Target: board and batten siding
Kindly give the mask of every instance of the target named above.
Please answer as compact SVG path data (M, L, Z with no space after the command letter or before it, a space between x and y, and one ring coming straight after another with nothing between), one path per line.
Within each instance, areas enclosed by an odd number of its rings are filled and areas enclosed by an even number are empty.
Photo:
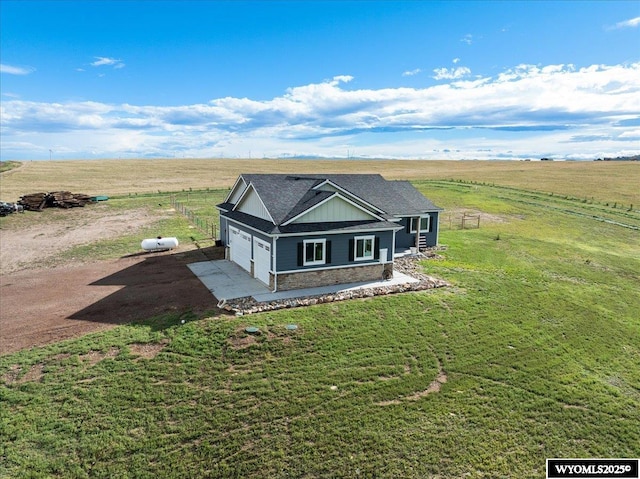
M240 180L236 186L235 190L233 191L231 196L228 200L228 202L234 204L239 200L247 186L244 180L240 179Z
M242 199L239 205L234 209L236 210L271 222L271 218L268 212L252 186L250 186L246 194Z
M353 221L368 220L373 218L370 214L339 197L334 197L293 221L293 223L309 223L341 221Z
M276 268L278 272L308 269L310 270L319 268L336 267L349 265L356 266L383 262L392 261L393 257L393 231L373 231L366 233L332 234L303 236L281 237L277 240L276 250L277 258ZM314 266L298 266L298 244L306 240L312 240L314 239L326 239L327 243L330 242L331 254L330 263ZM372 235L378 238L379 249L387 249L387 256L386 261L383 259L385 258L361 261L350 261L351 249L353 246L352 240L357 236L367 236Z

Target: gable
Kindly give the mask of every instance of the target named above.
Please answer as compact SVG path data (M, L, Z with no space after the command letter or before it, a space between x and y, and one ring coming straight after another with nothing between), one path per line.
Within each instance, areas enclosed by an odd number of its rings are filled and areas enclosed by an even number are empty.
M269 221L273 222L273 221L267 209L252 185L250 184L246 189L234 208L234 211L238 211Z
M311 223L334 222L347 221L378 220L380 219L362 208L338 195L333 195L327 200L310 209L306 212L295 218L291 223Z
M226 203L230 203L235 204L240 199L242 195L245 191L247 187L247 185L242 176L239 176L230 192L227 197L225 201Z
M320 191L340 193L343 197L348 198L353 204L357 205L361 208L371 212L376 215L381 215L385 213L379 208L363 199L361 196L355 195L350 191L333 182L331 179L327 179L312 189ZM354 175L337 175L344 177ZM373 175L374 177L378 177L380 175Z
M332 192L336 192L341 191L337 187L329 182L330 181L326 181L313 189L318 190Z
M221 211L242 213L251 216L257 221L266 221L273 225L284 226L298 224L298 227L314 223L373 221L396 220L401 217L414 216L442 210L427 199L407 181L388 181L378 174L339 174L317 175L263 174L244 174L239 176L224 202L219 206Z

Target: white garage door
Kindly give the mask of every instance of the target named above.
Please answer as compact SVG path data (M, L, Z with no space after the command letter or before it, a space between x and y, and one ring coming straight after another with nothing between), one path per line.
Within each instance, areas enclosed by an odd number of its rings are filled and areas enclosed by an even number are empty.
M251 271L251 235L236 228L230 226L229 230L230 234L230 239L231 261L235 262L244 269L249 272Z
M270 269L270 244L258 238L254 237L253 241L254 251L254 276L269 286L269 281L270 277L269 273Z

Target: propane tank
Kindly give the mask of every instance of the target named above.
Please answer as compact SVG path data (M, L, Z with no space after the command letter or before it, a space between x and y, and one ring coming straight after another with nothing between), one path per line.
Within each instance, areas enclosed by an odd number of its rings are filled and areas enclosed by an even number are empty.
M178 245L178 239L174 237L163 237L159 236L152 239L144 239L141 243L141 248L147 251L161 251L175 249Z

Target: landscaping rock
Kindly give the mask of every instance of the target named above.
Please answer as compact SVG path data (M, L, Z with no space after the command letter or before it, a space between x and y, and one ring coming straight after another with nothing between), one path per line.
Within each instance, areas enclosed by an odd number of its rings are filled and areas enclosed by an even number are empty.
M450 286L446 281L422 273L418 262L427 258L440 260L441 256L435 253L435 249L430 249L425 254L421 253L396 259L394 269L419 280L418 282L407 283L345 291L333 294L308 296L265 302L259 302L250 296L228 300L222 309L242 315L287 308L299 307L352 299L373 297L379 295L385 295L438 288Z

